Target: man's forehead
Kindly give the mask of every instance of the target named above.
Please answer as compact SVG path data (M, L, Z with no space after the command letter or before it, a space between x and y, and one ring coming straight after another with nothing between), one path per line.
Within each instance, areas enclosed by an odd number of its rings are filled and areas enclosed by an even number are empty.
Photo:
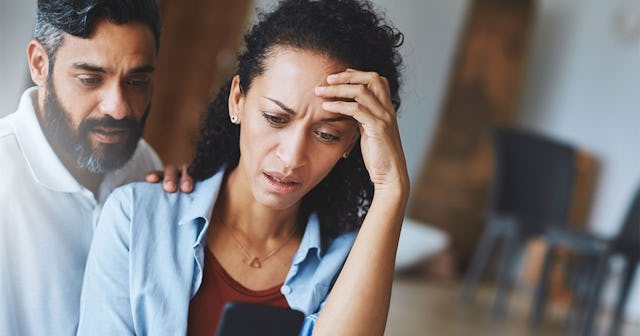
M97 22L92 34L87 38L82 38L67 34L64 35L64 42L57 51L56 60L63 62L68 66L76 67L80 64L114 70L125 68L130 69L153 66L156 58L155 42L153 34L147 25L137 22L131 22L123 24L115 24L107 20L102 20Z

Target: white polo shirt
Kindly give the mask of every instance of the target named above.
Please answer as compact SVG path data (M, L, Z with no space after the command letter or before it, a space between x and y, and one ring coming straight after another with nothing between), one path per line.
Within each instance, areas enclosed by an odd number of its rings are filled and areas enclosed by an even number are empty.
M99 200L95 199L93 193L77 182L60 161L46 139L39 125L34 107L37 103L37 88L30 88L23 94L17 112L0 119L0 335L75 335L79 316L80 295L85 264L94 229L101 206L113 189L127 183L142 180L146 172L163 167L158 156L144 140L140 141L132 159L122 169L106 174L99 190Z

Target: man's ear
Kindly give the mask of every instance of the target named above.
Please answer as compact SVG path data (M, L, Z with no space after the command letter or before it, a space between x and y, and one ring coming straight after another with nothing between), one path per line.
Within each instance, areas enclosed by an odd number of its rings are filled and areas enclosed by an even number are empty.
M32 81L38 86L43 86L46 84L49 70L49 58L44 48L40 42L34 39L29 42L27 49L28 64Z
M230 90L228 102L229 116L230 120L236 124L240 124L242 117L242 113L244 109L244 95L241 91L240 86L240 79L239 75L235 75L233 78Z

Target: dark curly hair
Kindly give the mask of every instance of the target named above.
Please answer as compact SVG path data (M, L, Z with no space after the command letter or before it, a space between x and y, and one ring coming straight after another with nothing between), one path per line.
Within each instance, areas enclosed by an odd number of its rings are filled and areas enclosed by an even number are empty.
M350 67L358 70L376 72L388 80L393 105L397 110L401 104L399 94L401 57L398 50L404 39L403 35L376 13L370 2L357 0L283 0L272 13L258 15L259 20L245 36L245 47L238 57L238 70L241 92L246 95L255 77L264 73L266 60L276 47L290 47L302 50L309 50L345 63ZM355 230L361 225L373 197L373 185L364 164L358 141L347 159L340 159L329 174L310 192L304 196L301 206L301 217L316 211L321 223L323 237L334 237L342 233ZM224 166L228 169L236 167L240 158L239 141L240 127L228 121L228 99L230 88L230 82L221 89L209 107L189 173L197 180L203 180L211 176Z

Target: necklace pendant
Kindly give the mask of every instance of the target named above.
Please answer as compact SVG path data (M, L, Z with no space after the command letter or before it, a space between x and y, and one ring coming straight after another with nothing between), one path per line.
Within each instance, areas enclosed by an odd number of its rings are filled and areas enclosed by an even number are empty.
M253 268L261 268L261 263L257 257L254 257L249 266Z

